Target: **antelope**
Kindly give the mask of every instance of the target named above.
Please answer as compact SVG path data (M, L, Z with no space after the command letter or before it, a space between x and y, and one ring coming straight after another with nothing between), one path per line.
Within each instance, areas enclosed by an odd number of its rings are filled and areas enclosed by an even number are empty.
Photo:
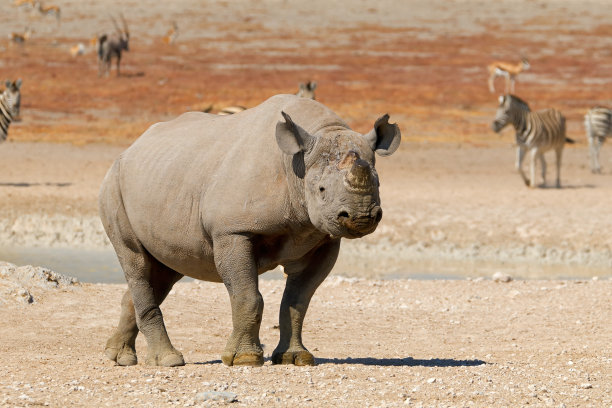
M315 94L314 92L317 86L317 83L309 80L305 83L300 83L299 86L298 92L295 94L298 96L315 100Z
M55 15L57 23L59 24L60 23L61 13L60 7L55 5L46 6L42 4L43 3L39 1L35 3L35 7L38 12L44 16L49 15Z
M116 58L116 64L117 76L120 76L120 65L122 50L129 51L129 31L125 20L122 14L120 15L123 25L123 31L118 25L115 19L111 17L113 23L115 27L116 31L110 35L104 34L98 38L98 52L99 70L98 77L102 76L102 74L109 75L112 57Z
M516 64L500 61L496 61L488 65L489 77L488 82L490 93L495 93L494 84L495 77L501 76L505 77L505 93L514 92L514 85L516 77L521 72L530 68L530 64L526 58L522 58L521 62Z
M30 38L34 31L30 28L28 27L23 33L19 33L13 32L8 35L9 40L15 43L22 45Z
M305 83L299 83L299 88L295 95L304 98L315 100L315 94L314 92L317 86L316 82L312 81L308 81ZM246 107L237 105L238 106L229 106L222 109L216 114L220 115L230 115L234 114L239 113L247 109ZM211 111L213 106L211 105L206 107L207 110L201 110L206 113Z
M39 2L36 0L15 0L13 4L17 7L24 7L33 9L36 5Z
M168 30L166 36L162 37L162 42L169 45L174 44L175 41L178 36L178 26L176 22L172 22L172 28Z
M79 43L70 47L70 54L74 57L81 55L83 55L85 52L85 46L83 43Z

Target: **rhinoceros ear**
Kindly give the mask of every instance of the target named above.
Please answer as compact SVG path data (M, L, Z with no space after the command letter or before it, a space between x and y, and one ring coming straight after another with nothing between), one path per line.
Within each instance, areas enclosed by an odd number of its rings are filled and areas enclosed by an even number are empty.
M389 115L387 113L375 121L374 129L364 136L367 140L374 151L381 156L388 156L395 152L399 145L401 140L401 133L397 124L392 124L388 123Z
M315 139L307 132L293 122L289 115L282 111L281 113L285 120L285 122L279 121L276 126L276 136L277 144L283 152L289 155L294 155L299 152L304 152L310 150Z

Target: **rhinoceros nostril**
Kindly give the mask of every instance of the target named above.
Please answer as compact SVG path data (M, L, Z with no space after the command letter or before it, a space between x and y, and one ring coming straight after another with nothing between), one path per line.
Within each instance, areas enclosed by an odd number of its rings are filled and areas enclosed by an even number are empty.
M372 214L374 216L375 220L376 223L380 222L382 218L382 210L383 209L379 208Z
M348 212L344 211L341 211L338 215L338 219L348 219L349 217L349 216Z

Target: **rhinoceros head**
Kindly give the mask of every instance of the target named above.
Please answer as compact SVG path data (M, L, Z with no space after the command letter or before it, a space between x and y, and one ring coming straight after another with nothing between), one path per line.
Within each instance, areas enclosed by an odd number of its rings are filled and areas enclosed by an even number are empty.
M388 124L389 115L384 115L376 121L372 130L364 136L343 126L326 128L315 135L310 134L294 122L286 113L282 112L285 122L279 121L276 128L276 139L281 150L286 154L293 156L293 172L304 181L304 198L310 220L315 227L333 237L358 238L373 232L382 218L382 211L380 204L378 175L375 169L375 152L382 156L390 155L398 148L401 137L399 127L395 124Z

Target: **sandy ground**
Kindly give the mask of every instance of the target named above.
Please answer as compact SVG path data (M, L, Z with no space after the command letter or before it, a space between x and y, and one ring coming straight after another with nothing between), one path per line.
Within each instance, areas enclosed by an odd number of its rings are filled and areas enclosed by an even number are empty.
M118 318L118 307L125 285L82 284L43 290L29 283L35 302L29 305L10 303L0 308L0 370L0 406L216 406L225 404L203 400L202 392L223 391L236 394L235 406L374 407L424 406L431 407L515 407L519 406L566 407L612 407L612 329L610 325L612 281L519 281L499 283L488 280L475 281L359 280L334 277L326 280L313 299L305 323L304 342L319 360L316 367L272 366L268 357L278 341L277 315L283 288L283 281L264 281L259 285L266 304L260 333L267 362L260 368L228 368L221 363L220 354L231 329L229 301L223 285L197 282L177 284L162 308L173 344L185 354L186 366L172 369L145 366L119 367L104 358L102 348ZM136 345L141 360L145 360L146 346L140 335Z
M211 1L177 0L170 9L165 2L103 0L56 0L62 8L62 23L6 4L0 18L0 75L24 80L21 123L11 125L8 142L0 144L0 259L8 247L38 250L110 251L97 215L97 190L110 163L149 125L189 110L238 104L252 107L273 94L296 92L298 81L317 80L317 98L340 114L355 129L365 133L379 115L387 111L401 127L404 141L396 155L378 160L384 216L377 232L361 240L344 242L336 269L315 296L305 323L304 340L320 364L309 368L266 366L257 369L227 368L218 360L231 326L228 299L223 286L196 282L179 283L163 307L170 336L187 359L185 368L116 367L102 355L103 346L117 320L124 285L54 285L46 279L15 280L15 267L0 265L0 316L0 406L202 406L222 404L203 400L203 391L235 392L239 406L483 406L612 407L611 303L612 231L612 154L605 145L602 154L603 176L589 173L582 118L590 105L609 105L612 27L602 1L460 1L338 1L310 0ZM578 142L564 151L561 188L526 189L515 170L511 130L495 135L490 130L497 95L487 92L485 65L495 59L517 61L524 53L533 67L519 76L516 92L535 108L557 107L568 117L568 135ZM98 79L90 38L112 27L107 13L125 13L132 35L130 52L124 55L123 76ZM277 342L276 318L283 280L261 280L266 307L261 333L267 357ZM33 26L35 35L23 46L8 43L7 33ZM181 36L173 47L159 41L174 20L178 22ZM80 41L87 46L86 55L73 59L67 49ZM516 279L508 284L490 281L494 272L508 273ZM454 277L458 280L411 280L406 277ZM548 187L554 179L553 157L549 157ZM137 344L142 362L147 348L140 337ZM34 303L22 303L31 294Z

